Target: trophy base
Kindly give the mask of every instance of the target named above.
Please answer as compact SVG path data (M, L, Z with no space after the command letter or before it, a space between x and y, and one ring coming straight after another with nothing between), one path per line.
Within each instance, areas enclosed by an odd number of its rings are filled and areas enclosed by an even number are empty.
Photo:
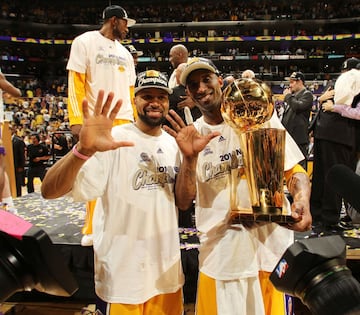
M261 211L255 207L251 213L247 211L243 212L238 210L233 210L231 214L231 224L239 224L243 222L270 222L282 224L294 223L297 221L290 215L286 215L282 214L281 208L266 209L269 210L265 213Z

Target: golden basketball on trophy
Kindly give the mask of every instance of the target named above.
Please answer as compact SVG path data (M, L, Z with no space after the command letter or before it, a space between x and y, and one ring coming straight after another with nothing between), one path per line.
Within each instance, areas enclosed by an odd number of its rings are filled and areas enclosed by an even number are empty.
M274 109L271 90L264 82L254 79L237 79L224 90L221 110L224 120L239 136L244 165L244 171L239 171L234 168L231 169L231 215L233 222L249 221L292 222L292 217L283 213L282 209L284 198L284 162L285 140L285 129L266 128L262 125L272 117ZM241 200L242 196L238 196L238 188L242 179L241 173L245 173L246 180L250 196L251 205L245 206Z
M241 133L259 128L262 124L270 119L274 110L274 106L272 102L272 96L270 88L265 83L251 79L237 79L225 89L223 93L222 114L225 122L237 131Z

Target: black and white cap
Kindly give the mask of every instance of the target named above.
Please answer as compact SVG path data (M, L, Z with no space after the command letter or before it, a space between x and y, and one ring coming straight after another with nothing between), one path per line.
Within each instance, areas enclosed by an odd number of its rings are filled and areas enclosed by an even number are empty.
M107 7L106 7L103 12L102 18L105 20L109 19L115 16L115 17L127 20L127 26L130 27L136 24L136 20L129 18L125 9L120 6L116 5L112 5Z
M305 77L303 73L301 72L293 72L290 76L290 77L285 78L288 80L294 80L296 81L301 80L304 84L305 80Z
M170 94L172 94L172 89L168 87L168 79L166 75L156 70L148 70L138 74L136 79L135 88L134 92L137 93L141 90L148 88L157 88L162 89L169 93Z
M133 55L137 55L139 57L143 55L143 51L138 51L134 46L130 44L131 45L127 45L125 46L129 52Z
M342 70L347 70L356 69L357 67L360 63L360 59L353 57L351 57L344 61L344 63L342 65Z

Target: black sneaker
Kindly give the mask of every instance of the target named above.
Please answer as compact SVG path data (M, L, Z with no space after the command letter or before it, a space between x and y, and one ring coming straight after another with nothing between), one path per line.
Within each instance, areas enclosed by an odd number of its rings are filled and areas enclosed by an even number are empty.
M348 215L346 215L340 219L340 221L349 222L353 221L352 220L350 216Z
M346 221L340 220L340 223L339 221L338 226L344 230L350 230L354 229L354 226L352 222L350 221Z

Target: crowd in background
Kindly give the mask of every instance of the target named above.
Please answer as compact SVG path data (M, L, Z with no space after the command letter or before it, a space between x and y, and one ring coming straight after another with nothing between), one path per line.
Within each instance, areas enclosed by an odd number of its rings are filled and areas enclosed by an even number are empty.
M222 20L235 21L245 20L306 19L332 19L342 17L352 17L359 16L360 11L357 0L335 1L320 1L315 3L311 1L301 1L295 2L283 1L266 1L262 0L241 2L230 0L221 2L217 1L210 1L198 3L191 1L167 1L167 6L161 1L128 1L118 2L127 10L128 14L136 19L140 23L188 22L193 21L218 21ZM1 6L0 18L18 21L27 21L54 24L99 24L102 10L107 3L98 1L73 1L65 0L57 3L38 0L27 2L19 0L4 0Z
M262 1L258 0L245 2L229 1L222 2L210 1L201 4L188 1L167 1L166 6L160 1L130 1L117 1L127 10L128 14L137 20L137 24L129 29L128 37L134 40L160 37L166 39L186 37L221 36L263 36L265 31L261 24L242 25L241 21L285 21L301 21L298 23L280 27L277 22L266 25L266 33L270 36L297 36L357 33L359 28L351 17L360 16L359 6L355 0L346 0L342 2L331 1L314 3L309 1L294 3L283 1ZM313 40L305 43L301 41L282 41L277 45L259 45L259 41L247 41L241 44L228 42L226 48L216 45L189 47L190 56L202 56L216 60L222 56L240 57L239 60L251 60L256 57L258 62L254 62L252 70L256 73L273 76L274 80L278 80L296 71L318 74L311 79L322 79L328 73L338 73L338 68L334 65L332 55L339 56L344 55L357 56L360 51L356 40L350 45L339 45ZM83 32L86 27L97 28L101 24L103 8L107 5L107 1L74 1L65 0L61 2L54 1L51 5L43 0L25 2L5 0L0 4L0 13L1 35L19 37L25 39L72 40L77 35ZM17 45L8 38L2 41L0 57L4 62L1 66L3 73L24 73L38 77L56 77L64 82L65 65L68 59L70 45ZM195 28L186 26L177 28L137 27L141 23L185 22L205 22L208 21L239 21L238 27L213 27ZM304 63L301 69L281 66L270 67L272 55L301 55L304 60L316 60L322 58L320 63L325 63L321 72L313 68L313 64ZM134 44L136 48L143 51L143 58L151 59L151 67L156 67L156 62L167 63L168 45ZM217 66L225 73L232 74L240 71L237 61L232 64L223 62ZM322 18L327 20L341 18L345 21L341 23L318 23ZM150 62L141 59L138 68L143 72ZM300 22L311 18L314 23ZM47 88L52 82L41 82ZM48 24L45 28L43 24Z
M70 132L70 128L66 102L67 98L62 95L64 94L61 90L62 86L58 87L59 92L53 91L54 94L49 94L50 91L43 92L41 88L37 87L34 91L29 89L23 91L23 95L27 95L31 97L13 98L5 94L4 103L4 116L5 120L9 121L13 133L22 138L27 146L31 143L31 135L35 133L39 135L41 143L45 144L54 156L49 162L50 164L54 162L56 158L53 146L56 135L58 133L64 136L67 142L67 150L73 146L73 139Z

